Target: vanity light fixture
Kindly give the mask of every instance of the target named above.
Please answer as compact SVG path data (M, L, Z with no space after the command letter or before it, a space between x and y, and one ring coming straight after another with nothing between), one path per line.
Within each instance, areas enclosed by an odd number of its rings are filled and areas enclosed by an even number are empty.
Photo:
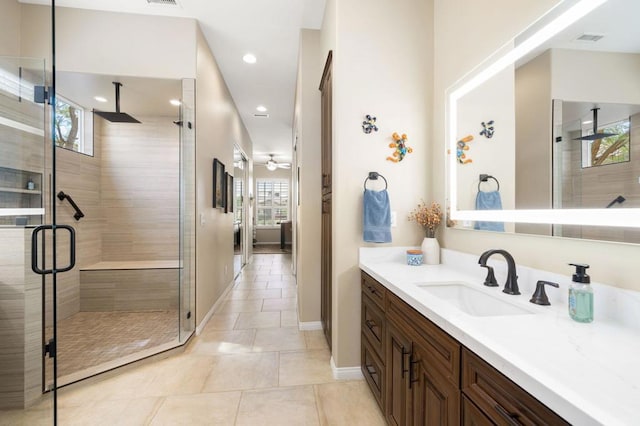
M178 100L176 99L172 99L168 102L172 105L175 106L180 106L181 104L182 103Z
M456 156L451 153L456 153L458 128L457 105L461 98L516 62L609 0L577 0L575 4L554 18L509 51L506 45L491 59L491 63L466 80L462 80L449 90L447 98L448 104L447 109L448 117L445 155L449 154L447 159L450 213L451 220L468 220L540 223L599 225L603 223L600 209L526 210L458 210L457 179L458 170ZM610 214L616 216L615 223L619 226L633 226L640 227L640 215L627 209L610 209Z
M251 53L246 53L243 57L243 61L246 63L250 64L254 64L258 61L257 60L256 56Z
M266 106L260 105L256 107L256 110L260 112L266 112L267 110Z
M107 99L101 96L95 96L94 99L99 102L103 103L107 102Z

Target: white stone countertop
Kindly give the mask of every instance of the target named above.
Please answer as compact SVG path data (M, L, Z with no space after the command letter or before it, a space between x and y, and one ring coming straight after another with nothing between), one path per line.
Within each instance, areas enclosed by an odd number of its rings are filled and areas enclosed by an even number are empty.
M576 425L640 425L640 293L592 282L595 295L594 323L585 324L572 321L567 312L567 290L573 270L569 265L565 276L518 266L517 271L521 295L515 296L502 293L506 274L506 265L501 255L493 255L488 264L494 267L499 287L483 287L486 269L478 266L478 257L450 250L442 250L442 265L407 266L406 261L406 247L367 248L360 248L360 268L463 344L569 422ZM479 290L531 312L533 314L500 316L470 316L443 300L429 294L415 284L455 282L469 283ZM546 290L552 306L540 306L529 303L537 280L554 281L560 285L559 289L546 286Z

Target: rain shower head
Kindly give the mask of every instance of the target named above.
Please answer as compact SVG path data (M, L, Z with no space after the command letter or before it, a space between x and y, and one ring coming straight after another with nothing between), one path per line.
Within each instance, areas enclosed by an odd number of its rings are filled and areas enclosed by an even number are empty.
M592 141L618 135L615 133L598 133L598 112L599 108L592 108L593 114L593 134L589 135L581 136L572 140L581 140Z
M115 100L116 112L99 111L94 109L93 112L99 116L111 122L122 123L142 123L130 115L126 113L120 112L120 87L123 85L119 82L112 82L115 86Z

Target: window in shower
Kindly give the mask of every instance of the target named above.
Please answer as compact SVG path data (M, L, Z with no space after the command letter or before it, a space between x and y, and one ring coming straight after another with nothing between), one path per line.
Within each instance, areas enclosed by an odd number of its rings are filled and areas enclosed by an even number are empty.
M83 107L70 100L58 95L56 98L56 116L55 129L56 133L55 138L57 146L69 150L88 155L93 155L92 130L92 120L88 119L91 114L87 114Z

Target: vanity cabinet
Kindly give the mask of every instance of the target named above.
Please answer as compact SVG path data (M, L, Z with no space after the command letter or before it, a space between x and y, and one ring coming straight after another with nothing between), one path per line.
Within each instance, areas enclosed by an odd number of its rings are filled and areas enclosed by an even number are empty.
M458 425L460 414L459 368L460 352L460 344L453 339L395 295L387 291L386 317L387 323L387 358L389 362L387 369L387 398L386 413L388 423L400 425Z
M362 372L374 395L380 407L384 412L385 398L385 357L384 342L386 334L386 322L384 316L384 305L386 297L386 289L363 272L361 281L362 297L361 309L362 315L361 362Z
M361 272L362 308L361 340L362 344L362 372L385 416L387 423L391 425L515 425L568 425L565 421L494 368L484 361L366 273Z
M464 347L462 363L463 368L462 391L489 419L497 424L514 425L568 425L568 423L498 371L469 350Z
M462 400L462 426L493 426L494 424L491 420L478 409L467 397L463 395Z

